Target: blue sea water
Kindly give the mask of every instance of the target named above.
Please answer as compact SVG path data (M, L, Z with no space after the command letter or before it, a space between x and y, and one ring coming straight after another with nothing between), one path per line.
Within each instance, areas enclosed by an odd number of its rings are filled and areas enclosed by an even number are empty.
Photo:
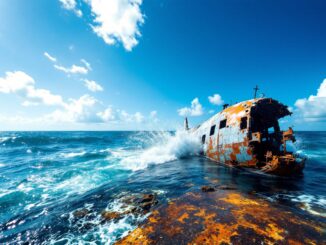
M156 193L160 204L216 180L221 184L232 185L242 192L249 193L265 199L278 205L290 206L294 212L300 212L314 219L326 221L326 132L297 132L297 141L295 145L297 152L308 157L303 177L294 178L283 178L253 173L229 168L206 159L196 156L197 141L178 132L0 132L0 243L22 243L26 242L38 244L73 244L77 243L112 244L137 226L148 215L139 215L129 214L118 221L103 222L100 215L103 210L123 210L121 198L137 193ZM78 219L73 215L75 211L88 209L87 215Z

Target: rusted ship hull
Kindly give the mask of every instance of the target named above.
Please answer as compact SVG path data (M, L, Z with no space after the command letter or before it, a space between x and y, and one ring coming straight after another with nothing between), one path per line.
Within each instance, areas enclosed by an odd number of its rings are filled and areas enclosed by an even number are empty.
M278 120L291 114L287 107L277 101L270 98L261 98L242 102L226 108L202 124L189 130L190 134L195 134L201 141L203 145L203 154L210 159L230 166L255 169L267 173L279 175L293 175L302 173L305 163L305 159L298 157L295 153L287 149L287 142L295 142L294 132L291 127L285 131L280 130Z

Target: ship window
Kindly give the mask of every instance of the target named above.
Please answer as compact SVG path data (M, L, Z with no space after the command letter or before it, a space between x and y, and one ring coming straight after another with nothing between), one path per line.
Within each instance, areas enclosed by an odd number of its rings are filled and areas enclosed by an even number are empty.
M216 125L213 125L210 130L210 136L214 135L215 131L215 129Z
M226 127L226 125L227 119L223 119L225 120L220 121L220 125L219 128L221 129Z
M204 144L206 139L206 135L202 135L202 144Z
M240 127L241 131L242 129L246 129L247 127L247 117L242 117L241 120Z

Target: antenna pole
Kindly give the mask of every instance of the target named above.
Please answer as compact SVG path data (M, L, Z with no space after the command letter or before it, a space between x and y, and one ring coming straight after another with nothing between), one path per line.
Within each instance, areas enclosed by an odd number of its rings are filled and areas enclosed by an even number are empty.
M254 99L256 99L257 93L257 92L259 89L257 85L256 86L254 89Z

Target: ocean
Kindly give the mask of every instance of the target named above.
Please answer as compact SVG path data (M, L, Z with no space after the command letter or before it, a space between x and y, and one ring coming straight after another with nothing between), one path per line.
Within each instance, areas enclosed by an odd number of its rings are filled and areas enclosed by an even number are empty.
M235 187L240 192L252 194L276 205L289 207L293 212L302 214L309 218L325 222L326 216L326 132L296 132L297 141L294 146L298 154L304 155L308 158L303 176L289 178L264 175L227 167L197 156L198 146L197 141L181 132L139 132L0 132L0 243L20 244L25 242L37 244L74 244L78 243L111 244L128 234L147 218L149 213L139 214L127 213L120 220L103 221L102 214L103 210L120 211L127 208L122 202L123 198L137 194L155 194L160 205L217 180L223 185ZM84 210L85 215L76 216L76 211Z

